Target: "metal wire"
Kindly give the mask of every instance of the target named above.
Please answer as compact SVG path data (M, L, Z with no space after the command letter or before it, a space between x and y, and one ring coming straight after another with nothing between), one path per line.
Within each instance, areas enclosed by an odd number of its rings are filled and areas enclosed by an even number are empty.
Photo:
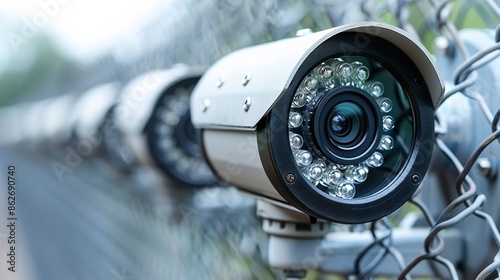
M457 68L454 75L454 84L458 84L464 80L466 76L479 67L478 65L478 67L472 66L481 59L493 52L500 49L500 43L498 43L490 47L475 54L459 66ZM494 58L490 58L488 62L489 62ZM484 63L480 65L484 65Z
M365 279L382 261L389 253L392 256L401 270L405 268L404 260L401 253L393 246L392 241L392 227L390 223L386 217L381 220L371 223L370 230L373 237L374 241L370 244L360 253L356 259L355 264L356 273L359 279ZM378 245L381 249L368 265L365 266L363 270L361 267L361 262L363 258L367 256L368 252ZM378 237L376 233L376 226L379 221L384 227L386 232L383 236ZM406 280L412 279L408 274L405 278Z
M475 150L469 158L464 168L456 157L448 148L441 139L437 139L436 143L439 148L445 155L455 166L460 173L456 182L456 188L459 196L448 205L436 221L424 243L424 247L428 253L420 256L410 263L400 276L399 279L413 268L416 264L425 259L435 259L430 248L433 240L439 232L461 221L472 214L486 221L491 230L494 240L500 249L500 236L495 222L491 216L479 209L481 205L486 199L483 194L477 194L477 189L475 184L468 175L478 157L484 149L494 141L500 137L500 131L497 130L500 117L500 110L493 116L483 96L476 92L471 93L467 93L469 87L475 84L477 80L476 70L486 65L498 57L498 53L492 54L499 50L500 44L496 44L478 52L471 57L464 51L462 42L457 41L457 45L466 59L456 70L454 74L454 79L455 86L446 92L441 104L451 96L458 92L463 91L464 95L476 101L479 105L487 120L492 126L493 133L482 142ZM499 270L500 263L497 259L495 261L482 270L476 279L484 279ZM455 208L464 203L466 208L451 218L446 219ZM494 2L488 1L487 3L497 15L500 15L498 8ZM454 27L442 22L441 26L446 25L452 36L456 40ZM444 8L448 1L445 1L438 9L437 21L442 20L439 16ZM451 265L447 265L453 279L456 279ZM497 36L499 33L500 24L497 28ZM468 188L464 190L464 181ZM476 196L473 202L469 201ZM426 209L421 204L421 209ZM443 260L439 255L435 255Z
M429 0L431 4L436 10L436 22L440 30L443 30L448 33L453 39L460 51L464 58L465 59L469 57L468 51L458 34L457 28L454 24L450 22L449 18L449 14L447 15L445 14L447 6L452 2L449 0L443 2L439 5L433 0Z
M442 222L438 223L432 228L430 232L424 243L424 246L426 253L420 255L410 262L407 266L402 272L397 279L404 279L407 274L417 265L424 260L433 260L445 265L449 271L452 279L459 279L457 275L456 268L452 265L448 265L450 261L444 261L445 259L439 255L443 250L445 246L440 246L437 248L432 249L432 242L439 232L456 224L460 222L475 211L480 208L483 203L486 199L484 195L479 195L474 202L468 207L454 217Z
M495 114L493 119L491 123L492 131L493 132L499 129L498 126L500 119L500 107Z
M476 149L470 157L465 166L462 168L460 163L453 153L447 148L443 141L438 138L436 142L441 150L455 165L460 172L456 182L457 192L462 195L451 202L438 219L438 222L434 228L436 230L430 232L426 242L427 246L430 246L431 239L441 230L461 221L472 213L486 221L491 230L494 239L498 247L500 248L500 234L492 217L486 213L479 210L479 208L486 198L483 194L478 195L473 203L468 202L467 200L476 193L476 188L474 183L467 174L469 173L477 159L487 146L500 137L500 130L497 130L483 141ZM443 217L447 216L451 210L457 207L462 202L466 203L467 208L452 218L443 222L439 223L439 220ZM496 261L482 271L487 275L491 274L491 267L499 268ZM463 182L468 180L469 190L463 193ZM423 258L417 260L421 261Z
M496 16L500 19L500 7L498 7L498 5L492 0L484 0L492 11L494 12Z
M474 85L477 80L477 74L474 73L476 72L472 72L467 78L453 87L449 89L446 90L442 100L440 104L441 104L453 95L466 89L473 85Z

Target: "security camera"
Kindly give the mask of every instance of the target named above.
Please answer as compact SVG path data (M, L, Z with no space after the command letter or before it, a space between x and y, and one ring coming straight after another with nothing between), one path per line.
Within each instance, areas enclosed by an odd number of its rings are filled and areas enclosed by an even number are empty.
M41 113L38 120L41 131L41 137L40 137L45 145L56 146L67 145L71 138L71 133L74 123L74 119L70 117L73 111L74 105L78 97L76 93L70 93L54 97L41 101L45 104L40 111Z
M15 116L20 115L22 110L16 106L9 106L7 107L2 107L0 110L0 128L4 131L10 131L12 132L0 138L0 145L4 146L5 145L11 145L16 144L20 142L23 136L21 130L19 129L12 130L12 128L17 127L22 127L22 120Z
M157 167L177 183L188 186L199 187L213 185L216 181L210 169L203 160L198 142L197 132L191 123L189 103L191 92L206 68L189 67L182 65L177 65L168 70L147 72L135 78L124 86L117 104L113 110L113 120L120 138L123 142L124 148L130 150L135 162L151 166Z
M34 147L38 146L47 141L46 136L46 129L47 125L43 121L44 116L47 112L47 108L50 104L54 102L54 99L45 99L30 103L16 104L21 109L15 117L22 120L22 125L19 126L17 130L21 131L22 135L20 143L26 144Z
M76 151L86 155L98 155L115 167L120 172L128 173L134 169L134 156L131 149L124 142L123 136L114 119L114 112L119 102L123 87L122 83L117 81L113 81L106 83L96 85L88 89L79 95L70 117L71 129L71 144L75 147Z
M90 145L89 149L92 151L104 151L104 136L110 128L110 116L112 109L116 102L121 89L121 84L118 82L109 82L111 83L100 84L92 87L81 94L76 101L73 109L73 113L71 117L73 125L72 130L72 141L76 146L84 144Z
M220 179L268 202L293 207L308 215L313 220L317 218L338 223L361 223L376 220L394 211L410 198L426 174L432 152L434 135L434 111L443 94L443 85L431 57L422 45L402 30L386 24L371 22L365 22L340 26L332 29L240 50L223 57L206 72L196 86L191 99L191 116L195 127L199 129L203 153L209 165Z
M43 111L47 104L45 101L40 101L33 103L20 103L1 108L0 111L0 128L4 131L10 131L1 137L0 142L3 145L21 145L36 146L41 141L42 129L40 119L43 115Z
M1 118L0 127L7 131L14 131L5 136L0 143L5 144L12 144L25 145L33 147L48 146L58 146L66 143L70 140L72 123L69 117L76 99L76 94L67 94L33 102L21 103L0 109L0 116Z

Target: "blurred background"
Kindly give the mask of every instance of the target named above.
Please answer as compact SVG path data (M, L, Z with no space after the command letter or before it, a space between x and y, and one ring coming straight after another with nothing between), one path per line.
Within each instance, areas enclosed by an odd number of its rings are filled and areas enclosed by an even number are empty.
M282 279L284 275L265 266L266 237L256 216L254 201L242 196L230 187L218 186L195 190L174 186L153 170L146 168L125 172L101 157L83 156L60 177L54 166L72 160L68 146L44 146L17 145L0 147L0 253L0 279L95 279L118 280L147 279ZM180 63L192 66L209 66L227 53L244 47L294 36L298 30L306 28L316 31L355 21L374 20L400 26L420 39L430 52L434 53L434 40L441 30L434 10L440 4L433 1L366 0L360 1L312 0L226 0L186 1L135 0L131 1L61 0L18 1L0 1L0 107L29 103L52 97L73 94L77 96L95 85L117 81L124 84L143 72L168 68ZM499 21L484 1L463 1L446 4L448 18L458 28L495 28ZM10 273L5 262L8 245L6 224L7 194L7 166L15 166L17 191L17 273ZM15 126L12 131L0 131L0 138L18 133ZM307 279L319 279L325 277L311 272Z

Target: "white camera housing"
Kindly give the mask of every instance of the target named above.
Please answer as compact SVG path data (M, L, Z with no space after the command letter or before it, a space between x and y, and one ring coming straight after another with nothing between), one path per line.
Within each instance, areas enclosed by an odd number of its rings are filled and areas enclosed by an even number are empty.
M73 93L69 93L41 101L47 104L43 109L43 114L41 115L39 120L41 128L41 138L50 145L59 146L68 144L71 138L72 128L73 128L75 119L71 117L77 97L77 94Z
M1 119L0 126L5 129L13 132L0 141L3 144L12 144L27 145L32 147L47 146L58 146L68 144L71 137L71 129L73 125L73 118L70 117L76 97L74 93L53 97L29 103L22 103L3 108L0 112Z
M103 125L107 116L114 106L121 91L121 85L118 81L94 86L81 94L75 104L72 117L74 123L73 132L76 141L89 138L95 138L100 141L102 140L102 136L99 130L103 129Z
M390 25L373 22L361 22L342 26L300 37L288 39L236 51L222 58L207 71L195 88L191 100L192 121L195 127L201 130L202 147L208 163L220 179L244 191L270 201L288 203L310 216L341 223L358 223L375 220L386 215L400 207L413 193L427 171L433 144L434 110L442 98L443 84L436 71L433 60L423 46L404 31ZM407 121L411 137L407 142L410 146L405 156L400 158L396 172L387 172L380 176L388 176L387 180L378 182L373 189L344 199L330 195L326 187L304 177L306 166L297 166L289 142L289 114L299 91L303 90L305 79L326 61L346 61L353 65L361 65L356 61L349 62L351 56L364 62L383 75L394 77L390 88L397 84L398 90L392 96L404 95L405 113L399 111L399 116L410 115ZM342 93L342 86L335 85L331 91L324 90L321 96L304 106L313 108L308 114L311 129L302 135L305 144L309 139L320 152L311 153L321 155L323 142L317 138L313 117L321 113L317 108L329 96L342 96L349 103L349 93ZM375 151L378 143L369 143L363 139L363 129L381 128L382 114L373 108L380 98L373 98L369 101L360 101L360 107L368 107L375 113L362 117L368 123L359 129L360 139L370 152ZM327 160L341 169L358 160L360 165L365 165L368 152L361 151L359 155L337 162L330 160L341 156L317 156L319 161ZM348 88L357 99L369 99L362 85L356 89L351 82ZM406 129L398 128L390 143L398 145L399 132ZM386 136L377 129L373 134L373 142ZM373 114L375 121L369 120ZM342 144L338 150L342 153Z

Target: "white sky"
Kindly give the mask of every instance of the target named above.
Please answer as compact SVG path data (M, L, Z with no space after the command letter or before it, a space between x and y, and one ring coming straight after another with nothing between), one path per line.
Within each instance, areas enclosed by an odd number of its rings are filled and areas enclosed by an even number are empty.
M47 23L37 25L41 32L52 33L65 51L70 54L80 58L87 59L94 57L108 51L127 35L133 33L139 27L156 16L158 12L166 10L160 8L170 1L160 0L36 0L11 0L7 1L0 1L0 14L9 14L14 20L14 26L9 26L8 31L22 35L22 29L26 20L32 23L36 22L37 16L41 16L43 22L43 14L49 15Z

